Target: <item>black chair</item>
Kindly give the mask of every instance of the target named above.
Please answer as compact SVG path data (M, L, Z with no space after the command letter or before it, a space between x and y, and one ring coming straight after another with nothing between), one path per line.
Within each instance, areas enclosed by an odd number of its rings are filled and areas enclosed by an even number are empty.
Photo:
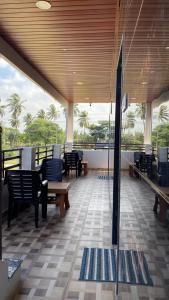
M80 176L80 171L79 156L77 152L66 152L65 154L64 152L65 166L65 175L69 175L70 171L71 170L75 170L76 172L76 178L79 174Z
M139 163L139 168L141 172L146 172L148 177L151 178L152 178L152 164L154 160L154 155L145 154L141 154L140 156Z
M81 150L72 150L72 152L77 153L78 153L79 159L80 160L82 161L83 159L83 151Z
M62 159L54 158L52 159L44 159L42 163L40 171L42 174L42 180L54 181L58 181L60 182L62 181L63 169L63 163Z
M42 205L42 218L46 219L47 215L47 194L48 186L47 181L41 181L39 172L37 171L25 170L8 170L6 174L6 181L8 185L9 196L8 213L8 227L10 227L10 224L12 216L13 209L17 209L18 204L25 204L29 203L33 205L35 209L35 224L36 228L38 227L39 207L39 203L43 204Z
M82 167L83 155L83 151L81 150L73 150L71 151L77 153L79 158L78 167L78 175L81 176L82 171Z

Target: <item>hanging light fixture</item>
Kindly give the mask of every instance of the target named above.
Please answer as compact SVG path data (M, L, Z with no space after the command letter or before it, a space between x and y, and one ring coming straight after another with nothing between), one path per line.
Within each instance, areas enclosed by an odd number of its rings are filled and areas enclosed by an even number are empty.
M51 8L51 1L43 0L38 0L40 1L36 1L36 7L42 10L47 10Z

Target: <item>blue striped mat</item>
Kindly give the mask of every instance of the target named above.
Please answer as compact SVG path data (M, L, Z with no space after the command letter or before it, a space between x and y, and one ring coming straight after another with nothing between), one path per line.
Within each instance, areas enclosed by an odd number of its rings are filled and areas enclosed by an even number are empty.
M113 176L111 175L98 175L97 177L98 179L107 180L112 180L113 178Z
M117 250L111 249L89 248L84 248L84 250L79 280L92 281L111 282L115 282L117 274L116 268ZM119 282L123 283L134 284L146 285L153 286L153 282L150 275L147 262L143 252L142 251L126 250L120 250L119 255Z

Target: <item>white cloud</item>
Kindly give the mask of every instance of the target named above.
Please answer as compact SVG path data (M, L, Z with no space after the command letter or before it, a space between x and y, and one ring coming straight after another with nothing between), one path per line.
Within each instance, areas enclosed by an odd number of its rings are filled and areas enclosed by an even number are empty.
M7 99L14 93L18 93L21 97L22 100L26 100L24 104L25 108L20 118L21 122L21 130L25 129L24 128L23 118L25 114L29 112L34 116L37 114L38 110L42 109L47 110L50 104L55 104L60 111L60 117L57 122L64 129L66 125L65 118L61 105L41 88L34 83L30 80L21 72L16 69L7 62L4 59L0 58L0 84L1 88L0 93L0 97L4 103L7 103ZM108 120L108 116L110 111L110 104L106 103L102 104L92 103L91 106L88 104L79 104L79 109L88 111L90 123L95 123L99 120ZM7 112L4 119L6 125L10 126L9 125L10 114ZM75 127L79 127L76 117L75 122Z

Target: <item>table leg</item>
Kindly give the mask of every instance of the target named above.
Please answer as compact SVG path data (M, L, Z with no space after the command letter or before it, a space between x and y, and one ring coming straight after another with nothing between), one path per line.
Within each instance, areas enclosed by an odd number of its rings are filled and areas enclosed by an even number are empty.
M155 201L153 209L153 210L157 215L157 211L159 202L158 196L159 195L155 194Z
M65 195L63 194L61 194L59 198L59 202L60 212L60 216L63 217L65 216Z
M165 201L162 200L164 199L159 198L160 211L159 212L159 218L160 222L165 222L166 217L166 213L168 206L165 202Z
M132 177L133 177L133 166L131 165L129 165L129 176Z
M87 164L84 164L84 176L86 176L88 172L88 168Z
M64 201L65 203L65 208L66 210L70 208L70 206L68 198L68 191L65 195Z

